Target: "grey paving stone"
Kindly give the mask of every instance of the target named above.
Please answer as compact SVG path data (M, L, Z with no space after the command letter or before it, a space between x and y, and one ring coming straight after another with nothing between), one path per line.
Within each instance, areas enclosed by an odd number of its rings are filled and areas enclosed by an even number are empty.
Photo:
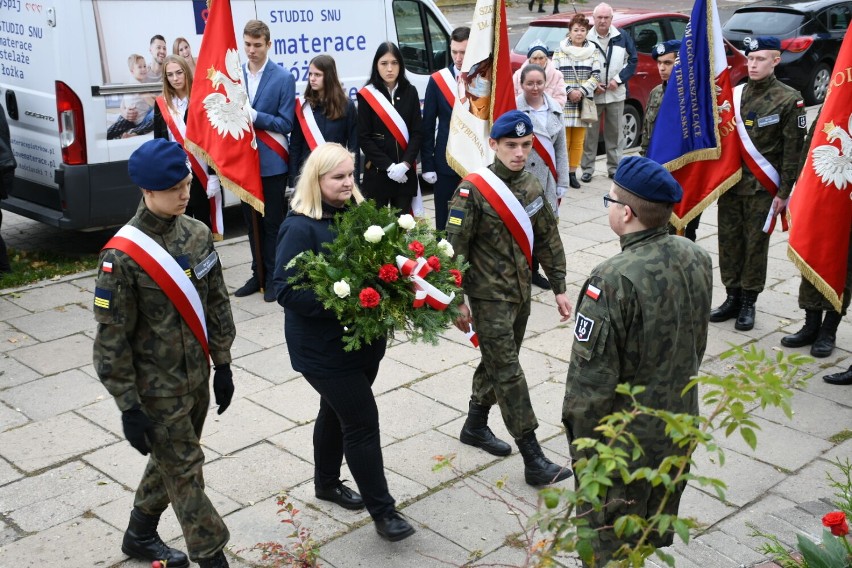
M792 405L794 414L792 422L788 421L786 417L780 410L769 409L756 413L771 421L786 425L822 438L827 438L838 432L838 425L852 425L852 408L837 403L802 391L796 391L793 396ZM825 419L830 416L830 420Z
M49 341L95 328L95 324L91 311L75 304L70 304L16 318L8 321L9 324L40 341Z
M527 503L531 510L537 507L540 488L527 485L524 479L524 467L522 457L517 453L513 453L511 456L498 460L494 464L475 474L475 477L489 487L496 487L499 481L505 488L500 490L510 494L517 500ZM573 477L557 483L555 487L573 489L574 485ZM554 455L550 455L551 459L559 465L571 466L567 460L564 464L555 459Z
M421 343L413 343L407 342L388 347L385 358L395 360L422 371L437 372L445 370L465 362L479 359L480 355L479 350L471 346L464 346L452 343L443 343L437 346Z
M315 419L320 405L320 396L305 379L298 377L279 385L272 385L268 388L247 396L248 399L286 418L292 422L298 424L306 423Z
M87 405L98 400L104 393L104 388L101 383L79 370L73 369L68 371L41 378L35 381L0 392L0 400L13 407L18 408L27 416L36 420L40 420Z
M728 438L720 437L718 441L720 445L734 450L744 455L791 471L799 469L832 447L832 444L822 439L808 434L798 429L790 428L795 423L788 421L782 425L759 418L754 418L755 423L761 428L757 432L757 449L752 451L739 434L735 434Z
M91 295L84 290L67 282L35 285L31 288L21 290L15 295L10 294L5 296L11 302L31 312L40 312L71 304L90 304L93 300Z
M231 353L232 359L236 359L254 353L261 351L263 348L253 342L241 337L238 335L235 339L231 349ZM240 322L235 321L235 326L240 326Z
M284 343L283 313L275 313L242 322L240 329L240 336L264 348L274 347Z
M559 361L564 362L566 376L567 374L567 364L570 360L570 346L573 341L573 327L569 325L563 325L541 334L533 338L525 339L522 348L534 350L547 355Z
M313 463L313 438L314 422L294 427L267 438L268 441L278 447L310 463Z
M149 458L143 456L127 442L122 439L115 443L84 455L81 459L130 490L135 490L141 479Z
M411 385L410 389L423 395L434 401L439 401L456 409L466 415L468 411L472 385L472 379L475 368L471 362L461 364L430 376ZM498 413L495 408L491 416L496 417Z
M0 558L2 558L2 550L4 546L22 537L22 535L12 527L7 524L0 518Z
M234 398L247 398L255 394L266 390L272 388L275 384L249 372L236 365L231 365L235 387Z
M30 368L23 365L11 357L6 353L0 353L0 391L39 378L41 375Z
M697 567L732 568L740 568L741 563L729 557L721 551L707 545L700 540L692 539L686 544L676 538L675 543L671 548L673 552L675 552ZM679 562L676 566L681 566Z
M546 381L562 384L563 392L566 378L568 365L560 357L570 357L571 345L554 345L549 347L549 352L555 353L556 357L551 356L536 349L526 348L526 341L520 350L519 358L529 389Z
M11 319L27 315L29 311L16 304L11 301L9 296L4 294L5 295L0 295L0 322L5 322Z
M737 509L723 503L715 496L693 486L689 485L682 495L679 510L679 515L683 517L693 518L703 527L710 527L726 517L736 513Z
M71 369L80 367L91 363L92 357L93 342L90 338L78 333L74 335L55 340L17 349L10 354L18 361L43 375L50 375Z
M0 322L0 352L8 352L25 347L37 344L37 341L24 333L5 322Z
M695 466L692 471L695 474L720 479L727 484L726 501L738 506L742 506L758 498L784 478L784 474L770 466L731 450L725 451L725 463L722 468L716 463L711 462L708 456L700 450L694 454Z
M66 461L76 456L116 441L114 436L72 413L65 413L35 423L31 423L12 430L0 433L0 444L5 458L24 471L31 472Z
M246 399L238 399L233 401L227 412L213 420L207 419L201 441L203 445L211 448L218 453L225 455L253 445L271 436L291 428L294 424L282 417Z
M23 477L23 474L16 469L9 463L1 459L0 460L0 487ZM4 507L0 506L0 512Z
M744 545L730 535L720 530L713 530L712 532L706 533L694 538L693 540L701 543L714 550L720 551L726 556L734 560L739 562L739 566L750 566L760 561L764 558L761 554L750 548Z
M398 439L404 439L417 433L422 432L450 421L456 418L460 415L459 411L431 400L409 389L398 389L377 397L377 403L381 420L382 433Z
M259 502L314 478L313 465L281 450L269 443L263 442L251 447L233 453L209 464L204 469L205 483L226 496L243 505Z
M113 434L122 441L124 437L121 421L121 414L112 396L108 394L105 388L101 387L102 392L101 399L94 403L75 410L75 414L83 417Z
M838 470L831 462L823 460L816 460L794 474L786 477L773 488L773 492L792 501L797 502L801 500L810 501L817 499L827 499L832 500L835 490L829 486L827 472L837 476Z
M427 374L420 370L390 358L385 358L381 364L378 375L373 385L373 391L376 396L389 391L419 380Z
M837 445L823 456L826 460L833 462L840 460L842 464L847 460L852 461L852 439L847 439L847 440ZM839 470L831 473L839 474Z
M97 519L89 518L77 518L39 533L20 539L0 549L0 565L18 568L40 568L79 565L83 559L99 562L102 566L110 566L126 558L114 543L116 538L120 540L121 536L114 528Z
M765 539L752 536L755 527L762 531L778 535L782 542L790 544L795 541L795 528L787 523L779 521L773 514L778 511L785 510L795 506L795 502L771 493L754 503L741 509L735 514L718 523L715 527L727 534L744 546L758 552Z
M11 407L4 404L0 403L0 432L8 430L23 425L31 420L22 412L22 410L15 407Z
M280 384L300 376L301 374L292 369L288 353L282 346L253 353L234 359L232 365L241 367L254 375L274 384Z

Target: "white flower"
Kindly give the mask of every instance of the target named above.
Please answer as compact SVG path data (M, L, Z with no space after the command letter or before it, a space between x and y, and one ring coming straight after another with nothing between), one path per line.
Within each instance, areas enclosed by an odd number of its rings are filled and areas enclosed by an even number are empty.
M364 233L364 237L368 242L375 243L379 242L385 234L383 229L377 225L371 225Z
M437 244L438 248L442 250L447 256L452 258L454 255L454 250L451 244L445 239L441 239Z
M333 290L336 295L340 298L344 298L350 295L350 287L348 283L344 280L340 280L333 284Z
M398 221L398 225L403 229L407 231L413 229L416 225L415 219L412 215L408 214L404 214L399 217Z

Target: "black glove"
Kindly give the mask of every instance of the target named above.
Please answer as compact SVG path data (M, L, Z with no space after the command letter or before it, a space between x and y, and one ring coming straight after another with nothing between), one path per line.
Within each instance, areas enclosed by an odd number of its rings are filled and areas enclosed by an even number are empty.
M213 382L213 387L215 398L215 402L219 406L217 414L221 415L227 409L231 402L234 392L233 374L230 368L230 365L226 363L215 367Z
M144 413L139 406L136 406L122 413L122 420L123 430L126 438L132 446L143 455L148 455L150 448L150 443L154 438L154 425Z

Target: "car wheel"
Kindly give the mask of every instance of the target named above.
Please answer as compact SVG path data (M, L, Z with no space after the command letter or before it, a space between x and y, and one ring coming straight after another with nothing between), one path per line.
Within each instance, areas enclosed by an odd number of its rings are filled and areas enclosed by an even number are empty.
M624 148L627 149L639 146L641 139L642 118L640 113L631 103L626 103L623 112L623 130L622 134L624 141Z
M807 86L803 94L807 105L814 105L823 103L825 99L827 92L831 76L831 68L824 63L820 63L815 67Z

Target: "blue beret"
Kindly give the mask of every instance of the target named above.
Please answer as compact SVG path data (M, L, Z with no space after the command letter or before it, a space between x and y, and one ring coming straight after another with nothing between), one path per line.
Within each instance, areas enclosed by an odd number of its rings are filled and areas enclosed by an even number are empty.
M769 36L759 36L754 38L746 37L743 41L745 56L754 51L769 50L774 50L781 51L781 45L780 41L777 37Z
M527 59L529 59L535 51L542 51L546 57L549 56L549 51L544 43L539 41L535 41L529 46L527 54Z
M635 156L629 156L621 159L614 177L614 182L621 188L647 201L659 203L680 203L683 193L682 188L669 172L658 163L648 158Z
M155 138L144 143L131 154L128 163L128 172L132 181L141 188L153 191L158 191L170 189L185 179L191 171L187 155L182 147L178 144L163 138Z
M668 53L676 53L679 51L681 44L681 40L669 40L664 42L656 44L653 48L651 54L654 60L657 60L659 56L664 55Z
M490 134L491 138L497 140L504 137L515 138L519 138L533 134L533 126L529 117L526 113L516 110L510 110L499 117L493 123Z

